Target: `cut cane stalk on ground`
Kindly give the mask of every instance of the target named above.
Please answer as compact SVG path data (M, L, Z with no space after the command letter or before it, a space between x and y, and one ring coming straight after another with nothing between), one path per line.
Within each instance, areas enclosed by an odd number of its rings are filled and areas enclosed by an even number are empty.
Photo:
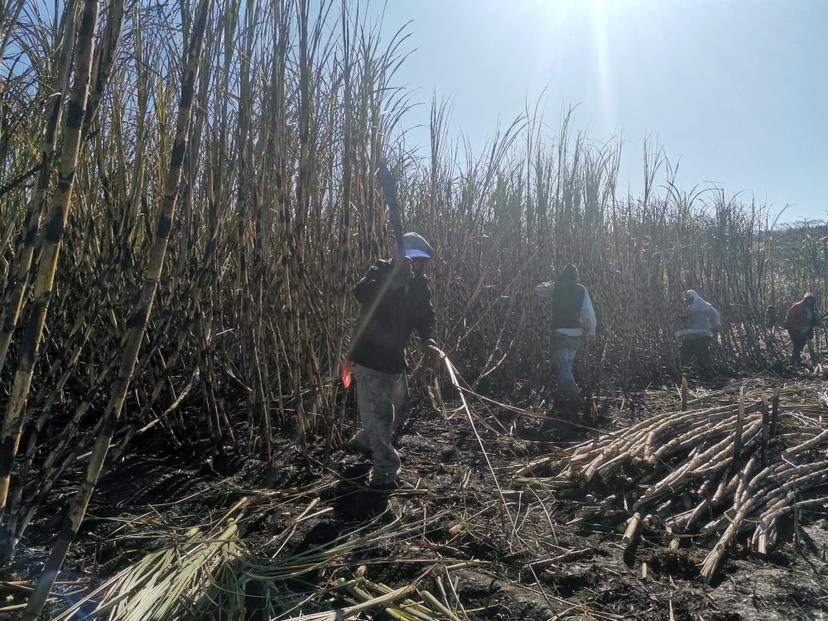
M742 395L734 404L688 411L665 418L650 418L612 435L606 435L566 450L564 455L538 460L517 470L516 475L523 485L533 485L531 475L551 468L555 490L571 487L624 489L634 511L627 522L623 540L629 547L635 539L648 511L660 514L668 534L696 534L703 538L713 538L715 544L700 568L700 574L708 582L715 580L716 572L735 538L744 532L751 532L758 551L765 555L772 540L775 520L799 506L818 505L822 498L818 490L828 482L828 436L823 415L809 416L803 414L804 406L793 406L779 417L779 424L793 431L782 438L776 427L770 435L766 397L748 403ZM615 519L616 503L611 495L606 504L576 516L575 521ZM675 512L671 500L684 496L690 499L690 510ZM539 489L551 484L551 480L539 476L536 485ZM800 494L816 493L819 497L797 502ZM635 483L646 478L655 482L643 488ZM679 548L680 539L670 541L670 550ZM700 521L703 516L713 517L706 525ZM661 447L651 454L650 446Z

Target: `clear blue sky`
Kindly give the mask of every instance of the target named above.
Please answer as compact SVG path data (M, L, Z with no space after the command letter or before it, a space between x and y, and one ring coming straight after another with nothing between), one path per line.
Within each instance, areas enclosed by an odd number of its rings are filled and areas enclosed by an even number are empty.
M828 34L828 0L387 0L372 0L369 12L378 15L385 10L383 29L388 37L410 20L405 49L413 52L398 72L397 81L413 91L413 101L423 103L408 116L407 125L426 124L432 92L452 102L451 133L457 137L461 131L478 150L499 123L506 124L540 97L549 136L555 134L563 109L576 104L576 129L586 129L593 140L602 142L620 135L623 139L621 189L640 194L643 174L642 145L646 136L658 140L674 163L680 158L679 183L685 190L700 182L711 181L731 192L743 191L776 209L791 205L782 220L828 217ZM410 140L425 144L428 134L424 128L411 132Z

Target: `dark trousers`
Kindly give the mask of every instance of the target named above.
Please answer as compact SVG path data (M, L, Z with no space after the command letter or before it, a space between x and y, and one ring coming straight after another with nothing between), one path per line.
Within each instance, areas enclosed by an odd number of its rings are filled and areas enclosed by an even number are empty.
M788 329L789 334L792 342L793 347L792 358L791 357L792 362L796 363L800 362L802 349L804 348L810 335L810 332L804 332Z
M706 372L710 371L712 365L711 352L711 346L714 339L709 336L687 335L682 338L680 352L682 365L694 363L701 371Z

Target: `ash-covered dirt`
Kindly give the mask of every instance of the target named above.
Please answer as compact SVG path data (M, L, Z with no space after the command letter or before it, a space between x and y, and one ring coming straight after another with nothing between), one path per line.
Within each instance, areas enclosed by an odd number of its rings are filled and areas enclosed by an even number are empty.
M797 531L790 527L767 559L737 546L726 558L716 583L708 587L697 575L710 542L689 541L673 554L661 532L644 532L635 549L625 551L617 524L568 524L579 505L579 498L539 494L511 486L511 471L517 465L636 418L675 411L677 394L668 390L604 399L597 417L573 418L580 426L553 423L551 434L540 433L540 419L473 405L476 434L464 409L438 411L419 398L398 445L403 458L403 489L386 495L367 490L363 484L368 465L364 458L338 450L326 456L323 442L310 446L308 456L301 455L289 436L277 443L274 465L233 455L212 457L195 446L190 453L167 454L162 447L145 441L120 463L114 464L99 485L81 535L59 580L53 609L58 609L170 537L169 533L209 521L242 497L281 492L297 501L286 500L284 510L245 521L242 534L252 549L284 531L314 495L331 511L298 526L287 549L295 551L315 545L322 546L385 512L423 525L419 533L372 556L364 571L371 580L395 588L415 579L431 566L423 584L431 589L437 576L450 588L449 600L462 618L499 620L524 619L820 619L828 614L828 507L803 514ZM34 524L7 574L7 579L34 579L58 529L67 494L56 493L47 516ZM2 586L7 605L25 601L25 589ZM344 575L353 574L365 559L351 558ZM314 577L321 582L329 578L322 573Z

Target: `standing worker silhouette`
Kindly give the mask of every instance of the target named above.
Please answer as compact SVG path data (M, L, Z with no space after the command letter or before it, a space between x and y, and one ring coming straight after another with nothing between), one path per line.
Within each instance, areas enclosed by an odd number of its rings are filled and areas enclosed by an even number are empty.
M563 404L578 407L581 401L580 393L573 374L573 367L577 352L585 340L595 336L597 322L593 306L587 289L580 283L577 267L569 263L561 271L557 280L541 283L535 287L535 295L551 299L552 351L552 359L558 375L558 394Z
M406 417L407 386L404 351L414 329L425 343L430 341L435 317L431 302L431 294L426 272L435 252L429 243L416 232L403 235L404 257L396 261L382 260L370 268L352 291L362 307L348 358L354 363L354 374L357 384L357 400L362 428L350 441L350 447L372 456L373 465L368 484L377 489L392 489L397 486L401 460L392 443L393 433L400 428Z

